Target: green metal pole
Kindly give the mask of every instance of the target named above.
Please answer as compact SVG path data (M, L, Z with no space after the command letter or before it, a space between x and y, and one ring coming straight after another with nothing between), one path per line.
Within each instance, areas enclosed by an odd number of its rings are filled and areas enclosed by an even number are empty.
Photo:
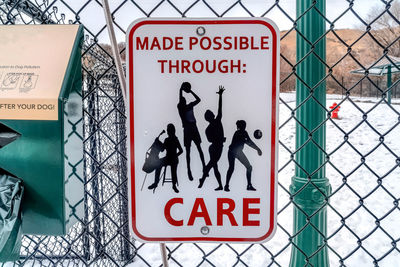
M331 191L331 187L326 177L324 164L326 157L324 152L326 139L325 124L321 124L327 115L325 110L326 104L326 84L322 81L326 74L326 66L321 62L326 60L326 37L320 38L326 33L325 20L323 16L326 12L326 0L297 0L297 57L299 64L296 71L300 78L296 84L296 101L299 108L296 112L296 118L300 121L296 125L296 147L298 151L295 156L297 164L290 188L294 203L293 243L290 263L290 267L305 266L315 266L322 267L329 266L328 254L326 245L327 225L327 212L326 208L327 198ZM316 99L308 98L312 95Z
M389 89L392 85L392 75L391 66L388 66L387 77L387 88ZM391 88L389 91L388 89L387 95L388 103L391 104L392 92Z

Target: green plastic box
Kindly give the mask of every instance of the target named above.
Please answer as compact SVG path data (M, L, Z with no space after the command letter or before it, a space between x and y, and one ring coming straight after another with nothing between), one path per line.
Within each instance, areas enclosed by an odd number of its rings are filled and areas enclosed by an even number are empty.
M83 144L82 97L81 48L83 37L83 28L79 25L18 25L14 26L0 26L0 33L2 40L0 47L0 123L20 134L19 138L0 149L0 167L22 179L25 187L22 205L22 227L24 234L53 235L63 235L67 233L70 226L83 216L84 205L83 200L84 185L83 178Z

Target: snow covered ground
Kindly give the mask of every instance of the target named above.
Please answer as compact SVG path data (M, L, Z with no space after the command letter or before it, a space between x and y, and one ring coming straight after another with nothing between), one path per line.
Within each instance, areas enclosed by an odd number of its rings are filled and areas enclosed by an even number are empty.
M378 104L376 98L352 98L354 103L348 100L341 104L340 119L334 121L343 131L329 121L326 126L327 130L327 152L332 153L331 162L340 172L336 171L331 165L327 165L326 172L334 193L330 199L330 205L334 210L328 206L328 218L329 254L331 266L340 266L338 255L344 260L343 264L347 266L373 266L374 256L380 266L400 266L400 252L392 247L392 242L400 238L400 210L395 204L400 196L400 163L397 159L400 155L400 104L400 100L394 100L391 108L385 104ZM169 266L231 266L237 264L236 266L266 266L271 263L271 254L275 255L275 261L281 266L289 266L291 246L288 241L288 236L292 231L292 205L289 205L278 214L278 222L288 233L279 227L273 239L267 243L251 245L225 244L168 244L168 248L174 251ZM161 264L159 244L137 244L140 248L136 259L132 266L147 266L141 258L153 267ZM295 146L295 121L292 120L279 131L280 141L293 151ZM294 172L294 164L292 163L279 172L279 184L288 189ZM279 187L278 204L280 210L289 203L289 195ZM284 93L280 96L291 108L295 108L295 93ZM281 147L279 151L279 166L283 166L290 160L290 154ZM291 111L284 105L280 103L280 123L290 117ZM342 99L341 95L328 95L327 106ZM341 222L341 218L338 213L345 218L345 228ZM362 241L360 246L355 235L359 237ZM363 123L363 111L367 115ZM349 141L344 143L346 133ZM389 255L380 260L384 255L391 251ZM365 157L365 164L360 160ZM345 176L348 182L342 181ZM363 198L363 206L359 203ZM207 254L206 261L202 257ZM378 181L382 181L380 187ZM240 260L236 257L240 254Z

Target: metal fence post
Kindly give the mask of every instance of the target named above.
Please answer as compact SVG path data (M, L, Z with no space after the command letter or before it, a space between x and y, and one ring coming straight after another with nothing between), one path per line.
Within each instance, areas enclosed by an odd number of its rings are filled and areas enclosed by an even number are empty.
M324 162L326 161L325 144L325 120L327 115L326 110L326 84L322 81L326 74L326 67L323 63L326 59L326 38L322 37L326 31L325 22L326 0L297 0L297 59L298 65L296 71L299 77L296 82L296 98L298 109L295 116L298 121L296 125L296 168L290 189L294 205L293 241L290 267L305 266L317 266L322 267L329 266L327 247L327 212L326 205L331 189L328 179L326 178Z

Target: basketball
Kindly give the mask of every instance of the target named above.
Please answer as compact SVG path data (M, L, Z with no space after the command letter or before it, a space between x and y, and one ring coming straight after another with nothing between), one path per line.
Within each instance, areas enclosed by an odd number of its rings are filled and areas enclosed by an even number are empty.
M263 138L262 137L262 133L261 130L258 129L254 131L254 138L259 139Z
M189 93L191 90L191 84L189 82L186 82L182 83L181 87L184 92Z

